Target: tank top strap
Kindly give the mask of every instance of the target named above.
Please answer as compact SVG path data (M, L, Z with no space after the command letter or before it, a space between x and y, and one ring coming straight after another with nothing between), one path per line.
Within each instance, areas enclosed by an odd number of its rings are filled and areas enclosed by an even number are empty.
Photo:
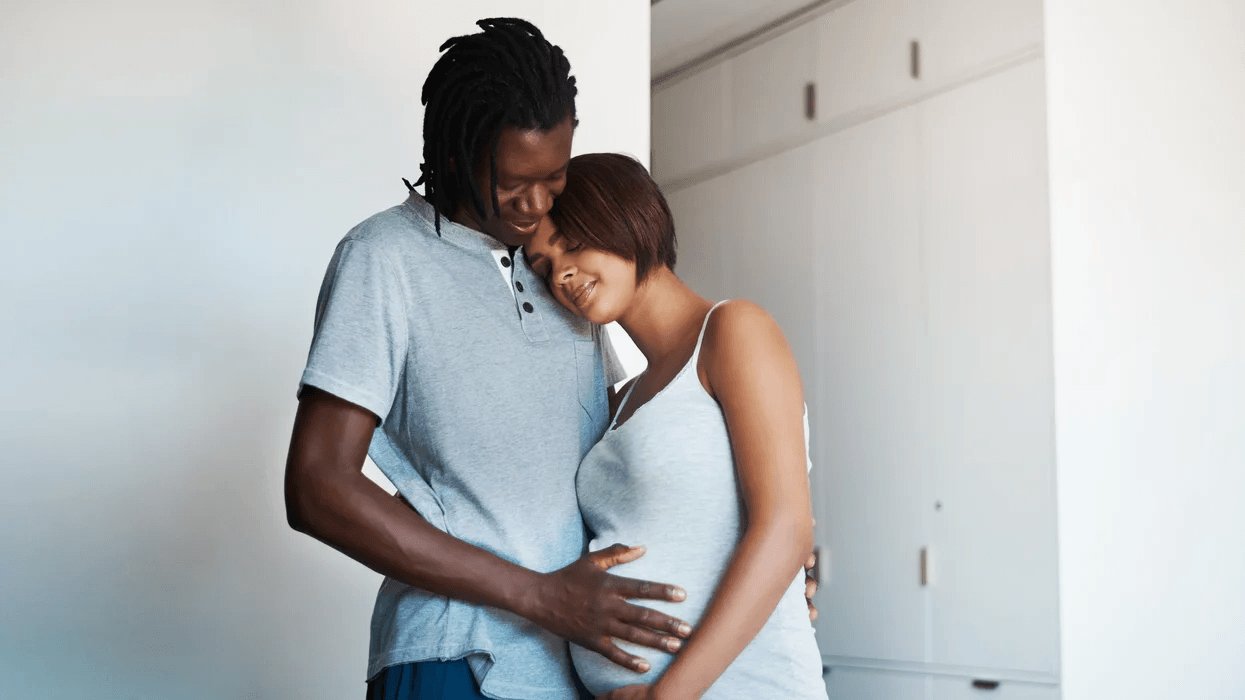
M709 319L713 311L730 300L721 300L714 304L706 315L702 324L699 336L692 355L689 364L694 374L698 363L699 354Z

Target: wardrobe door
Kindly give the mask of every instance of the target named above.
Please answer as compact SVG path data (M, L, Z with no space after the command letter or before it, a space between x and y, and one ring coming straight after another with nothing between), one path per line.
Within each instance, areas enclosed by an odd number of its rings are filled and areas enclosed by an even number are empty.
M725 298L727 294L723 273L724 242L728 235L723 222L727 220L730 201L727 191L727 177L720 177L666 193L666 198L675 222L677 249L676 274L695 291L706 298L715 300Z
M845 667L833 667L825 677L828 694L831 700L925 700L926 694L927 678L921 675Z
M932 430L933 503L931 541L931 661L944 664L1053 673L1057 672L1057 603L1050 261L1042 62L1034 61L934 98L920 106L924 169L922 195L933 385Z
M919 32L920 46L921 80L928 83L949 80L1040 46L1043 38L1042 0L920 0L923 4L923 18Z
M731 149L729 90L729 63L722 63L668 85L664 85L652 94L652 175L658 182L665 182L688 175L726 157Z
M725 198L718 209L721 224L720 247L725 297L751 300L764 308L779 324L799 365L807 397L812 393L812 377L817 356L815 342L816 311L812 302L815 293L814 226L817 209L813 204L813 148L805 146L747 165L723 177Z
M978 680L976 686L973 679L942 677L933 679L931 685L931 700L1060 700L1060 689L1053 685L1041 685L1002 681L994 685L986 679Z
M891 114L815 142L816 194L806 206L816 211L815 276L818 414L814 420L815 468L820 470L818 540L823 546L823 576L817 599L820 615L816 622L823 655L918 662L925 661L925 594L919 580L919 553L924 541L924 473L930 450L927 427L928 372L919 217L918 121L912 109Z
M815 67L816 37L812 27L804 24L743 53L731 60L732 149L735 155L772 152L773 148L805 134L816 124L806 116L806 85L814 79Z
M920 32L923 0L854 0L814 20L817 49L816 69L818 121L826 122L891 102L911 91L919 89L919 84L910 73L910 43Z

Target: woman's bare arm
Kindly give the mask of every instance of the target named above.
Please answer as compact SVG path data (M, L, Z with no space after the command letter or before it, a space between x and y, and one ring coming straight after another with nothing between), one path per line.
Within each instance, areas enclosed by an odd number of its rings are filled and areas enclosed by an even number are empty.
M743 300L719 306L709 321L698 370L724 411L745 509L745 530L719 585L695 631L661 679L652 688L652 698L698 698L713 683L762 628L801 569L812 548L813 530L803 431L803 395L797 364L776 322L761 308Z

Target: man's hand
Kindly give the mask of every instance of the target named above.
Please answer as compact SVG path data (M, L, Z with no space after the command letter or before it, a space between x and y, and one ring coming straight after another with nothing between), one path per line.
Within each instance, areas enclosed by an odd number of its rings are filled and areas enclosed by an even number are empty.
M603 695L597 696L596 700L656 700L656 696L652 692L652 686L644 684L634 684L632 685L624 686L608 692Z
M644 672L651 668L647 660L625 652L614 643L614 638L673 653L682 646L681 637L689 637L692 628L687 623L654 610L629 603L627 599L682 601L687 594L677 587L615 576L606 572L608 568L637 559L644 554L644 547L632 547L616 544L608 548L588 554L561 570L542 575L525 608L523 615L550 632L597 653L628 669Z

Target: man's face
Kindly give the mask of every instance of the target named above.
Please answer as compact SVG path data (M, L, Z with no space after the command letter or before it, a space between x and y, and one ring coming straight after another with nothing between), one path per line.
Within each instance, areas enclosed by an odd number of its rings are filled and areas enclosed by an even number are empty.
M550 131L504 127L500 134L496 158L497 170L497 195L499 210L493 211L490 193L491 179L487 154L477 166L474 174L477 185L484 198L489 217L481 222L472 206L463 203L454 219L459 223L484 232L508 246L521 246L533 237L542 220L552 207L555 199L564 190L574 128L570 114Z

